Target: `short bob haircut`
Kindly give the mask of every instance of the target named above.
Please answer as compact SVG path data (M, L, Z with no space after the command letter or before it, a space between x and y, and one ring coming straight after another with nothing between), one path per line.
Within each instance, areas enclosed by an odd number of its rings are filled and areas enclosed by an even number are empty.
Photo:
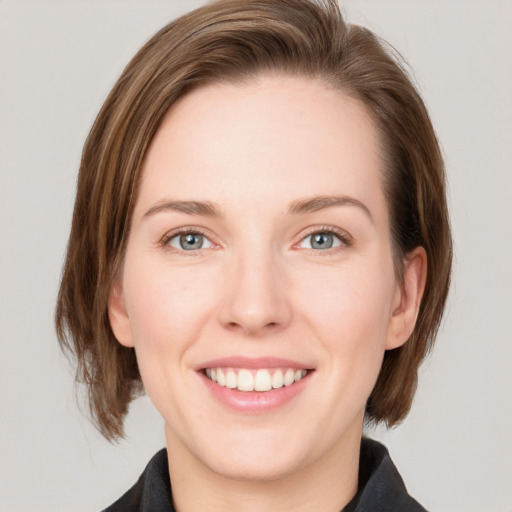
M367 404L366 420L373 423L384 422L389 426L399 423L408 414L416 388L418 367L432 346L442 315L450 281L452 245L446 201L444 165L437 139L424 104L395 53L369 30L356 25L346 25L335 0L219 0L193 11L164 27L147 42L126 67L100 110L84 146L79 174L72 225L56 310L56 328L61 345L77 358L76 380L86 384L92 419L102 434L111 441L123 436L123 423L130 401L143 392L135 351L117 342L111 329L108 314L108 295L122 265L145 154L164 116L176 100L191 90L213 82L245 83L264 74L281 74L321 80L324 84L360 101L372 117L379 134L384 168L382 182L389 209L393 258L398 280L402 277L404 258L419 245L425 249L428 260L426 288L413 334L405 345L386 352L378 379Z

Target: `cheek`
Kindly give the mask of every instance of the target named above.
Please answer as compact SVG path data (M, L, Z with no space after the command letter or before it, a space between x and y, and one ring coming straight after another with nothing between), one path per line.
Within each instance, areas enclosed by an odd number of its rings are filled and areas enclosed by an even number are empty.
M324 399L337 405L332 407L333 430L337 423L342 424L347 415L362 413L379 374L385 352L387 329L390 316L390 303L392 295L392 279L386 278L385 268L359 273L354 269L335 282L334 278L328 289L329 293L319 294L310 302L316 309L316 328L323 345L323 350L330 355L326 358L328 374L332 376L332 393Z
M127 299L126 306L130 320L136 348L138 352L147 351L155 352L183 350L198 334L204 319L214 302L211 296L215 288L211 280L207 282L206 276L200 276L192 269L181 269L177 271L162 266L150 265L140 265L140 260L136 269L127 268L125 274L126 278L123 285ZM143 268L145 272L137 272L138 268Z
M123 285L127 299L126 306L131 325L139 369L146 392L162 415L181 417L180 409L176 401L176 389L180 389L183 393L187 393L187 359L190 353L190 349L201 335L211 300L204 291L204 281L189 271L174 272L166 268L140 264L142 260L138 260L136 270L127 266ZM144 272L138 272L139 268L143 268Z
M330 354L329 363L338 374L360 381L365 388L371 388L380 368L385 348L388 324L390 317L394 278L392 265L353 265L342 268L334 268L324 273L320 281L320 275L315 282L321 284L313 287L303 287L301 293L301 308L304 317L322 344L324 350Z

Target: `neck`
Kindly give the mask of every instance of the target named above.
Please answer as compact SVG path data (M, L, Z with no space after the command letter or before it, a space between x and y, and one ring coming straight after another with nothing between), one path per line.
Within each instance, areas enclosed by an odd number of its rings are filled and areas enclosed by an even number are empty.
M310 512L315 509L324 512L339 512L353 497L357 492L361 431L353 433L342 440L322 458L281 477L261 480L237 478L230 478L213 470L196 458L168 429L166 435L170 474L174 504L177 512L212 512L228 510L240 512L254 512L264 510L286 512Z

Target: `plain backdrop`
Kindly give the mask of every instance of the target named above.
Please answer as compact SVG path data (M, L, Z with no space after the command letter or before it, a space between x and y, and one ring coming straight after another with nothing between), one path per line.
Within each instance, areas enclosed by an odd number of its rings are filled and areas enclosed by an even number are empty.
M71 218L76 177L82 145L98 109L125 64L148 37L174 17L202 3L197 1L147 0L0 0L0 512L95 511L110 504L134 483L152 454L164 445L163 424L146 397L135 401L127 421L128 440L111 446L95 431L74 401L73 371L59 350L53 328L54 305ZM371 433L386 443L412 494L430 510L441 512L510 512L512 508L512 165L512 2L508 0L347 0L342 6L350 21L365 24L390 41L411 63L416 81L428 105L446 157L456 254L453 284L446 315L432 358L422 367L419 390L409 418L397 430Z

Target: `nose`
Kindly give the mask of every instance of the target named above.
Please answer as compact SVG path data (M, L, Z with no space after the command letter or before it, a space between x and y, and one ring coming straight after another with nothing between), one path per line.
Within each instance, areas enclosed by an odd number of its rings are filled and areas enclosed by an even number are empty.
M292 308L284 270L272 256L259 251L236 256L230 264L230 270L228 271L219 311L219 320L224 327L252 337L260 337L272 332L276 332L287 327L291 321L292 315Z

